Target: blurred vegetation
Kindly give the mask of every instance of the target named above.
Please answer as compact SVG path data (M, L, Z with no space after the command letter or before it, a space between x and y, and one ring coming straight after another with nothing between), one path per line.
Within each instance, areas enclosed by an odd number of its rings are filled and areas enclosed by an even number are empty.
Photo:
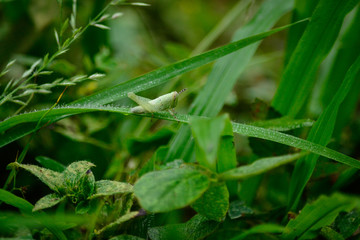
M359 108L360 84L360 12L359 1L351 0L336 1L240 0L145 1L141 3L120 1L90 0L86 1L0 0L0 69L4 69L0 79L0 157L0 185L0 237L27 239L85 239L90 238L109 239L175 239L252 239L354 239L358 237L360 197L357 189L360 134ZM134 192L108 196L101 200L95 199L85 206L66 200L51 209L32 213L32 204L53 191L25 170L9 171L8 164L16 161L39 166L61 173L69 164L81 160L93 163L92 171L97 182L106 179L135 185ZM273 34L238 51L228 50L229 55L209 64L205 60L196 68L185 62L183 68L190 66L186 73L178 75L173 63L196 56L209 50L307 18L311 19ZM152 99L173 91L187 90L179 95L175 118L168 114L154 113L137 116L130 111L136 105L122 93L110 95L118 85ZM137 85L136 77L169 65L160 84L152 76ZM180 186L173 193L180 198L162 197L173 190L164 183L173 181ZM47 116L54 109L63 107L63 114ZM13 126L6 128L6 118L10 122L17 116ZM40 113L32 119L25 114L34 111ZM107 94L115 101L100 100ZM83 111L71 112L78 105ZM54 217L55 221L49 224L48 217ZM85 222L82 214L86 214L89 222ZM98 91L105 94L96 98ZM175 78L166 80L166 74ZM10 94L18 86L24 86ZM297 148L304 150L300 155Z

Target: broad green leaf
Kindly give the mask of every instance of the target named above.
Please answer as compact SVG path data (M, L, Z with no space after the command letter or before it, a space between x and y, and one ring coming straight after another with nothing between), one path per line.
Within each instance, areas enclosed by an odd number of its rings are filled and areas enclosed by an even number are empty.
M170 239L175 240L195 240L202 239L213 232L217 227L219 223L215 221L212 221L201 215L197 214L191 219L187 222L182 224L172 224L164 226L150 228L148 232L149 236L152 240L166 240Z
M63 172L65 170L65 166L58 162L50 158L43 156L38 156L34 159L44 167L51 170L59 172Z
M200 214L204 216L210 220L214 220L219 222L223 221L228 210L229 206L229 194L226 185L223 181L219 183L213 183L207 191L198 199L190 206Z
M141 177L136 183L134 187L135 196L137 197L142 207L148 211L153 212L165 212L181 208L189 205L201 196L209 187L209 178L196 170L185 168L178 168L176 169L171 169L160 171L150 172Z
M113 222L107 225L101 229L100 230L96 230L94 231L96 235L99 235L106 231L118 226L125 222L130 220L137 216L140 213L137 211L132 211L134 212L130 212L122 216Z
M85 200L84 200L80 202L76 205L75 212L77 214L85 214L89 211L91 206L90 207L90 202Z
M133 191L133 187L132 185L127 183L114 181L106 180L95 181L95 190L94 194L89 197L88 199L92 199L94 198L112 195L117 194L132 193Z
M47 208L49 208L56 205L62 201L67 197L65 196L59 196L58 194L54 193L53 194L49 194L43 197L35 203L35 205L32 211L38 211Z
M230 219L234 219L242 217L247 215L251 215L255 213L254 212L250 207L246 206L245 202L240 200L236 200L236 201L231 202L229 207L229 211L228 216L229 214Z
M278 28L249 37L240 40L196 56L170 65L156 70L110 88L101 91L93 95L81 99L69 105L73 107L81 105L91 106L93 107L107 104L120 99L126 97L128 92L137 92L157 86L164 83L174 77L211 62L226 55L234 52L275 33L288 28L293 25L289 25ZM73 111L64 109L64 111L55 115L48 112L48 110L38 111L36 115L29 116L28 114L24 114L12 117L0 122L0 133L1 133L21 123L28 122L37 122L42 119L40 125L54 122L74 114L78 114L82 112ZM0 147L12 142L30 133L38 130L35 125L20 126L7 132L0 140ZM266 30L266 28L259 31L260 32ZM86 111L91 113L91 110ZM273 12L271 16L275 15ZM293 24L297 24L302 21Z
M287 164L291 162L300 158L306 154L304 153L298 153L294 154L284 155L283 156L263 158L256 161L251 164L227 171L219 175L220 178L225 180L229 180L242 179L257 175L265 172L285 164Z
M44 168L34 165L22 164L16 163L18 162L13 162L8 165L8 166L22 168L30 172L37 177L52 190L57 192L60 193L62 192L63 184L63 174L58 172L57 172Z
M200 92L194 101L188 115L195 115L211 117L215 117L219 112L223 106L225 101L239 77L242 73L252 57L260 43L258 43L241 50L216 62L206 84ZM252 35L255 32L262 32L269 29L285 14L293 8L293 0L284 1L282 0L266 0L261 6L257 13L250 22L236 31L233 37L233 41ZM170 148L166 158L167 163L168 162L178 158L184 159L184 161L189 161L192 156L194 142L191 139L191 133L189 127L183 125L170 143Z
M352 87L355 80L357 76L360 72L360 57L358 57L355 63L349 69L343 82L331 102L325 110L320 116L310 131L308 138L309 141L325 146L327 145L331 138L336 121L338 110L342 102ZM310 178L315 168L318 157L318 155L312 154L305 158L301 159L296 163L294 171L292 175L293 176L290 184L289 199L289 208L293 210L297 207L299 201L304 188L306 184Z
M235 168L237 165L236 153L235 148L233 131L232 126L230 119L228 115L225 115L224 119L224 128L222 132L221 137L219 149L217 159L218 157L217 164L217 172L219 173Z
M256 234L267 233L273 233L277 234L282 233L282 232L284 229L284 227L280 225L274 224L260 224L258 225L253 227L248 230L245 231L241 234L230 239L233 240L239 240L244 239L250 235ZM246 239L250 239L252 238L248 238Z
M256 121L249 124L251 125L269 129L277 131L287 131L299 128L306 127L310 127L313 125L314 121L309 119L293 119L289 117L285 116L280 118L266 120Z
M194 118L190 119L190 124L193 136L195 141L196 147L196 159L199 164L204 166L215 172L217 171L217 159L219 147L221 139L221 135L225 125L225 114L224 116L211 119L199 118Z
M78 161L71 164L67 167L63 173L64 185L66 195L71 197L73 202L76 203L86 199L92 195L95 189L95 179L93 174L90 168L96 166L92 163L87 161Z
M233 142L233 136L231 123L227 115L223 115L212 119L200 118L190 118L190 124L193 136L195 141L196 147L196 160L202 165L208 168L214 172L222 172L229 169L236 167L236 161L235 150Z
M320 196L314 203L308 204L303 208L298 216L294 219L290 220L285 229L282 235L282 239L286 240L295 239L307 239L312 238L314 231L318 231L322 227L328 225L333 222L338 214L342 211L348 211L359 205L359 200L355 198L349 197L339 194L334 194L330 197L324 196Z
M296 47L283 73L280 84L272 102L272 106L282 114L296 117L304 105L308 100L313 87L314 80L317 69L328 53L335 42L344 18L348 12L356 6L359 0L320 0L302 37Z

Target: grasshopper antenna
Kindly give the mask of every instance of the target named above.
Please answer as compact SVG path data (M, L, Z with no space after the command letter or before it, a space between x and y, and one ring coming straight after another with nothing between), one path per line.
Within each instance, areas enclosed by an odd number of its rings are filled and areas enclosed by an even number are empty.
M182 90L177 93L180 94L187 90L187 88L186 88L182 89Z

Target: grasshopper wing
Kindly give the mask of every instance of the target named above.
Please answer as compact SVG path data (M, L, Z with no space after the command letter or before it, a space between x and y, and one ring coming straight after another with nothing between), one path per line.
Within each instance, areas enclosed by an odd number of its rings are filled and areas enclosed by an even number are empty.
M132 92L128 92L128 97L139 105L139 106L132 108L131 111L136 113L140 113L147 112L152 113L157 111L157 109L154 105L150 103L151 99L150 99L143 97L137 95Z

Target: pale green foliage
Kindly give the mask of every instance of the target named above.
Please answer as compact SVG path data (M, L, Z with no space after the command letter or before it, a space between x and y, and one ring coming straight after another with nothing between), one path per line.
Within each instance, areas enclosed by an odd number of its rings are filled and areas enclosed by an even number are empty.
M59 203L63 200L64 200L66 196L62 196L62 197L55 193L53 193L45 196L36 202L36 203L32 211L36 211L40 210L54 206Z
M30 172L36 176L50 188L56 192L45 196L38 201L33 209L35 211L51 207L59 203L67 197L71 199L73 203L78 204L77 209L77 213L85 213L89 208L88 201L94 198L104 197L119 194L126 194L134 192L131 184L105 180L101 180L95 183L95 178L90 168L96 166L92 163L87 161L79 161L71 164L61 173L48 169L39 167L35 165L20 164L16 162L9 164L10 167L22 168Z

